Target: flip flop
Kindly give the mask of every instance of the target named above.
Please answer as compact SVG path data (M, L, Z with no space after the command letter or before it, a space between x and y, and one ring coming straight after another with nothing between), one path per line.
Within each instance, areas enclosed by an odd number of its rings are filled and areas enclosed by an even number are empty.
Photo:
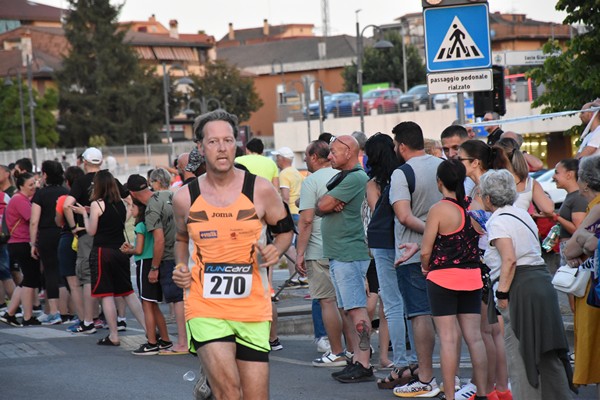
M159 355L180 355L189 354L189 352L187 351L178 351L174 350L171 348L167 349L161 350L159 352Z
M106 336L105 338L98 340L97 344L103 346L120 346L120 342L115 343L110 340L109 336Z

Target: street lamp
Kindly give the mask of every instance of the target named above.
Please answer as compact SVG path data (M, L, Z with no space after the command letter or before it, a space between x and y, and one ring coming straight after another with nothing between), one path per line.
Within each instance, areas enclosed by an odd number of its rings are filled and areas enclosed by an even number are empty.
M26 141L26 136L24 114L23 100L22 83L22 78L21 71L19 67L10 67L7 72L7 77L5 78L4 85L7 86L12 86L13 84L10 78L11 71L15 70L17 74L17 78L19 95L20 116L21 122L21 128L23 149L25 150L27 148Z
M186 69L182 66L178 64L172 64L167 71L166 62L162 62L163 74L163 92L164 96L165 118L165 125L167 140L169 144L168 164L171 166L174 154L174 150L173 143L171 136L170 121L169 104L168 91L170 84L170 78L168 73L173 69L178 69L186 73ZM186 76L184 76L177 81L177 84L185 84L189 85L194 84L192 80Z
M35 170L37 163L37 149L36 136L35 121L34 110L36 106L32 91L32 85L33 73L32 68L31 57L27 55L27 75L28 87L29 103L31 126L31 140L32 158L34 169ZM51 67L43 66L37 70L40 73L50 73L54 71Z
M357 79L359 99L360 123L361 132L365 132L364 125L364 106L363 101L362 62L363 50L362 43L363 35L366 29L371 28L378 31L381 27L371 24L364 27L361 32L358 20L358 12L361 10L357 10L356 33L357 31ZM386 40L379 40L374 44L373 48L378 49L384 49L393 48L393 44Z
M221 103L219 100L213 97L206 98L203 96L199 98L192 98L188 101L186 109L182 112L186 117L190 118L197 114L195 110L191 108L191 104L195 103L199 105L201 114L204 114L208 112L208 105L212 102L216 103L218 109L222 109Z

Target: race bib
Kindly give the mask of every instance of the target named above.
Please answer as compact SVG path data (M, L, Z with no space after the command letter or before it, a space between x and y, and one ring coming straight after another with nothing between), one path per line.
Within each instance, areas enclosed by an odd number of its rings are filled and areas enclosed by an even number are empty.
M252 284L252 272L253 268L251 264L230 264L206 263L204 273L203 298L225 299L232 298L245 298L250 295Z

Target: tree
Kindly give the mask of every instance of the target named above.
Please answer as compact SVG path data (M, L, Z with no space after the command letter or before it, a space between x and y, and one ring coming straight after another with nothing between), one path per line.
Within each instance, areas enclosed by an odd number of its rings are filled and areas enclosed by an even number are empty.
M191 76L194 82L194 86L191 94L191 98L196 98L200 100L204 97L210 111L215 108L215 101L209 101L209 99L215 99L219 101L222 108L233 114L237 115L240 123L249 119L252 112L256 111L262 107L263 103L255 90L253 80L249 77L242 76L237 68L228 64L222 60L217 61L207 64L204 76ZM198 102L192 101L190 105L193 110L200 111L200 106Z
M532 103L532 107L544 106L543 112L554 112L578 109L584 104L600 96L600 69L596 66L600 65L600 54L598 50L600 46L600 3L589 0L558 0L556 10L565 11L569 14L562 23L569 24L585 24L588 28L586 33L574 36L567 44L566 49L561 49L557 41L550 41L543 46L544 53L552 53L561 52L561 54L547 58L543 65L530 71L530 75L536 83L545 85L546 91ZM576 126L575 132L583 128Z
M0 133L0 150L7 150L22 149L23 145L21 123L21 114L17 81L15 80L12 85L0 87ZM56 120L53 113L58 104L58 96L56 91L52 89L47 89L43 98L35 91L33 91L34 101L36 105L34 112L36 135L36 142L39 147L53 147L59 142L59 136L56 130ZM23 113L25 124L25 134L27 147L31 146L31 131L30 114L28 106L29 102L29 96L25 86L23 86L23 104L24 108Z
M60 124L65 127L61 140L64 146L87 145L91 136L103 136L108 145L142 142L143 132L154 133L156 125L161 119L161 80L153 75L150 70L141 68L134 50L124 42L125 30L119 28L117 19L122 6L112 6L108 0L69 0L72 10L67 16L64 25L65 35L70 45L70 52L63 60L63 69L56 74L60 93L59 109L60 113Z
M385 39L391 42L395 47L381 50L365 46L363 54L363 84L388 82L395 87L403 88L404 84L404 79L402 49L402 38L398 32L386 32ZM425 68L416 48L411 45L406 45L405 50L407 62L407 84L408 88L425 82L426 76ZM345 91L354 92L358 92L357 79L357 66L354 62L349 66L345 67L343 73Z

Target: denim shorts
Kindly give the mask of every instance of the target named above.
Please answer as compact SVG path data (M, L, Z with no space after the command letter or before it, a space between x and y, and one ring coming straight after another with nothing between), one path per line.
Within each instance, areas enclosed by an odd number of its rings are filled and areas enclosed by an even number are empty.
M358 308L366 308L367 304L366 287L366 276L370 260L362 260L346 262L330 259L330 273L336 294L338 307L347 310Z
M168 303L175 303L183 301L183 289L179 288L173 281L172 276L175 265L175 260L163 260L160 265L159 270L159 279L165 301Z
M397 266L396 271L399 288L405 303L406 313L407 318L411 318L423 315L431 315L431 308L429 302L425 277L422 273L420 263L413 263Z

